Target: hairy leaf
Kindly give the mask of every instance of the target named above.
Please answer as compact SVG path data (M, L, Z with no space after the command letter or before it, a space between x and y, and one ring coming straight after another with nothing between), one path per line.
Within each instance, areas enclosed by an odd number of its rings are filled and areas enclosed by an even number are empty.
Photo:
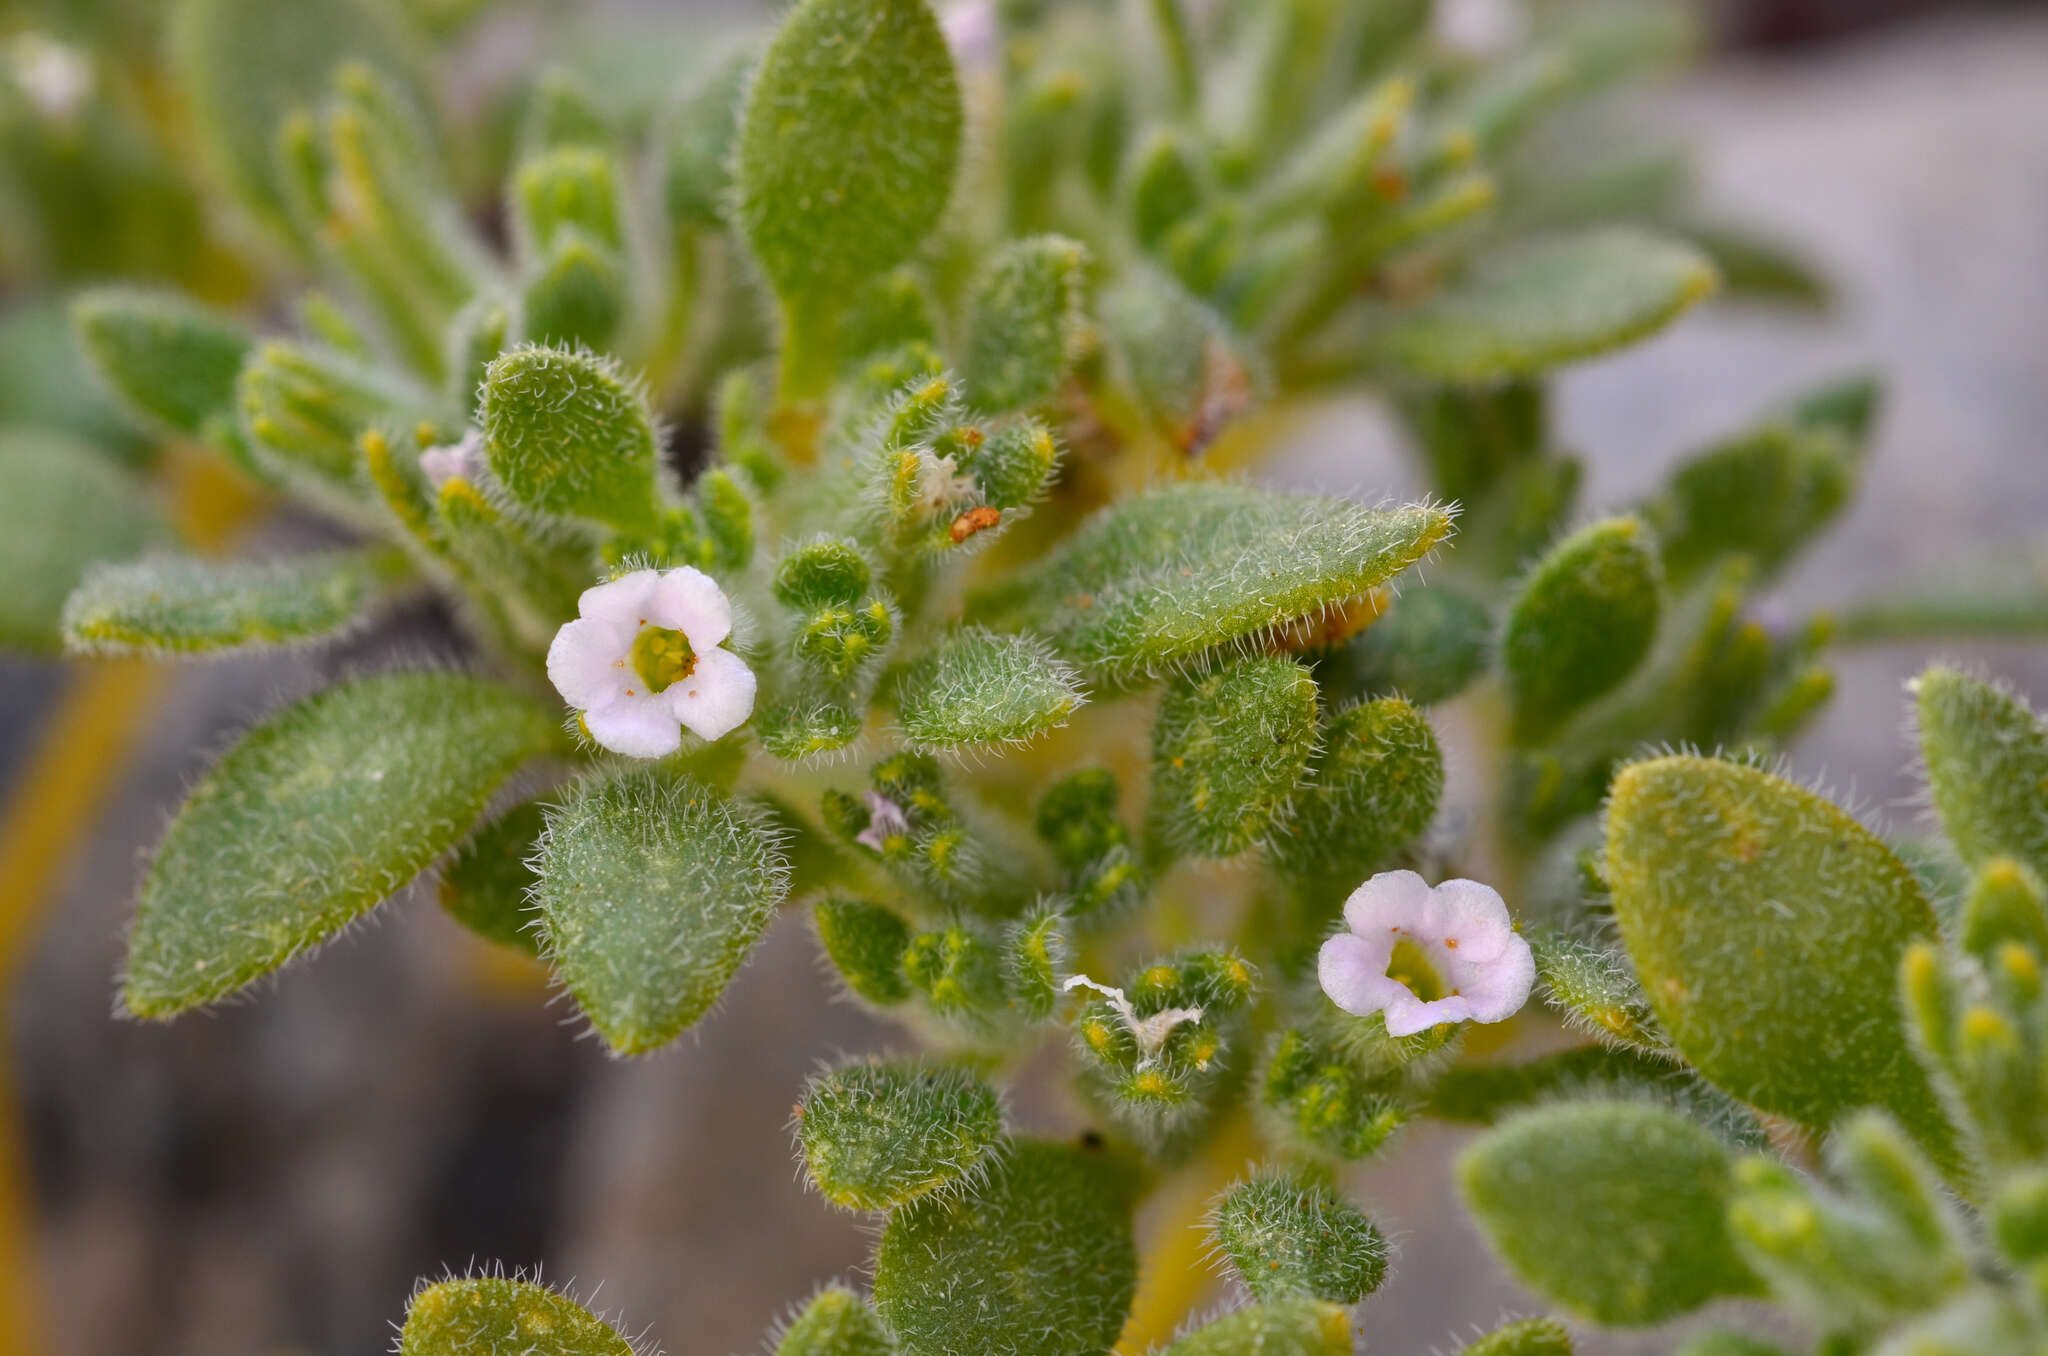
M656 431L644 398L613 363L591 354L544 348L524 348L501 355L487 366L478 412L491 468L512 498L538 514L588 518L626 529L650 527L654 516L654 473L658 450Z
M1915 683L1916 710L1932 803L1963 862L1978 868L1997 855L2014 858L2048 880L2048 726L2022 699L2005 688L1947 668L1933 668Z
M1386 355L1395 364L1432 379L1470 384L1527 375L1618 348L1658 331L1715 289L1718 279L1708 258L1690 247L1625 228L1608 228L1519 247L1487 259L1456 286L1397 319L1382 339Z
M1676 1112L1633 1102L1558 1105L1527 1112L1490 1131L1465 1151L1458 1162L1459 1185L1488 1239L1521 1280L1551 1302L1597 1322L1622 1326L1649 1325L1685 1313L1712 1299L1759 1293L1760 1284L1737 1256L1724 1219L1732 1184L1732 1162L1718 1139Z
M870 1306L851 1290L834 1285L820 1291L789 1324L774 1346L774 1356L894 1356L895 1348L890 1336Z
M541 800L524 801L486 825L468 840L443 872L438 901L449 914L472 931L492 941L537 957L540 952L540 938L529 892L538 879L532 865L545 825L546 806Z
M72 317L81 347L103 384L146 423L186 436L197 436L212 417L233 414L236 378L252 341L239 325L176 294L105 288L82 294L73 302Z
M811 1079L799 1106L797 1135L812 1182L834 1204L857 1210L888 1211L940 1189L961 1190L971 1183L1002 1134L1002 1112L994 1089L964 1069L912 1061L857 1061Z
M392 548L321 553L269 562L214 562L185 557L158 557L94 567L68 599L63 616L64 644L73 653L216 654L316 641L336 636L362 624L393 584L409 575L404 555Z
M1450 533L1450 515L1424 506L1377 512L1334 499L1288 495L1227 483L1185 483L1148 492L1099 512L1029 574L984 601L1015 624L1034 626L1093 674L1122 678L1155 676L1212 647L1240 643L1356 597L1421 559Z
M173 820L144 877L127 957L122 999L130 1012L145 1018L168 1017L222 997L323 941L403 885L467 832L494 790L524 761L560 739L553 713L502 686L449 672L386 674L347 682L286 708L255 727L201 779Z
M594 1027L617 1054L639 1054L666 1044L707 1012L741 965L787 892L787 871L775 837L753 809L687 777L654 767L586 780L548 817L533 898L544 924L546 954Z
M608 1324L570 1298L536 1284L499 1277L475 1277L444 1281L419 1291L412 1299L399 1337L398 1356L497 1356L515 1352L523 1356L633 1356L633 1346Z
M1654 641L1661 608L1661 572L1656 551L1640 521L1624 517L1594 524L1572 535L1544 556L1524 583L1509 614L1501 644L1501 658L1518 739L1537 743L1556 731L1570 714L1616 687L1641 663Z
M1130 1188L1117 1164L1101 1153L1038 1140L1016 1141L980 1188L966 1195L929 1197L892 1214L881 1236L875 1260L874 1295L877 1308L896 1334L903 1356L947 1356L967 1350L991 1356L1095 1356L1114 1343L1126 1319L1137 1279L1130 1215Z
M96 450L57 433L23 430L0 432L0 550L0 569L8 582L0 594L0 648L54 655L62 649L61 618L66 599L95 562L124 560L168 539L169 529L139 480Z
M1390 1250L1374 1225L1321 1178L1307 1173L1264 1172L1230 1188L1217 1204L1210 1223L1216 1244L1254 1300L1310 1298L1346 1306L1356 1304L1378 1287L1385 1275Z
M1824 1129L1847 1111L1873 1104L1888 1107L1929 1146L1945 1151L1951 1133L1904 1033L1894 985L1907 945L1936 934L1935 916L1910 870L1848 814L1804 788L1746 765L1682 755L1631 764L1614 780L1608 808L1606 869L1616 921L1660 1022L1677 1049L1711 1082L1764 1110Z
M1444 786L1444 759L1434 732L1422 713L1402 699L1390 697L1353 706L1337 714L1324 726L1308 780L1295 793L1292 816L1278 829L1276 859L1283 870L1341 896L1379 870L1426 830L1434 817Z
M1568 1331L1556 1319L1538 1318L1511 1323L1493 1331L1464 1348L1458 1356L1572 1356L1572 1345Z
M787 307L837 309L857 285L903 261L936 225L949 200L960 150L963 112L953 61L934 15L924 0L806 0L786 18L747 94L736 153L737 220L757 260Z
M1349 1313L1340 1305L1311 1300L1287 1300L1258 1304L1213 1320L1167 1347L1161 1356L1241 1356L1248 1352L1262 1356L1348 1356L1354 1349L1353 1325Z
M1281 833L1290 802L1316 744L1317 693L1314 681L1300 665L1286 658L1261 658L1228 665L1213 673L1170 685L1158 712L1153 735L1151 820L1155 831L1181 851L1214 858L1232 857Z
M1043 641L1028 634L1000 635L978 627L967 627L944 636L903 670L893 687L903 731L911 747L929 751L1021 743L1062 724L1085 701L1076 672Z
M975 285L968 346L962 372L969 396L977 408L999 412L1032 406L1052 395L1077 357L1087 320L1083 307L1088 254L1085 246L1060 236L1041 236L1010 242L993 256Z

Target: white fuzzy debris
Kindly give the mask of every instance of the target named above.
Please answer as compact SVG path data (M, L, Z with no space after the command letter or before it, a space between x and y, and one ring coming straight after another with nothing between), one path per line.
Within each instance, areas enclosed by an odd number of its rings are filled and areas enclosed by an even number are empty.
M1154 1059L1174 1029L1183 1024L1202 1020L1202 1007L1168 1008L1144 1018L1138 1017L1134 1007L1121 988L1100 984L1084 974L1076 974L1065 981L1063 988L1070 992L1078 988L1094 991L1107 999L1136 1040L1141 1055L1140 1068Z

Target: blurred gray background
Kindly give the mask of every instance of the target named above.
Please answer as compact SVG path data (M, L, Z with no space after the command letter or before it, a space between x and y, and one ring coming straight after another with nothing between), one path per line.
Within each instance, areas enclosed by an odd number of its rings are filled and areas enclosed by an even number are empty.
M142 848L224 733L352 660L347 654L166 672L167 697L144 754L71 871L10 993L11 1062L25 1117L49 1351L63 1353L367 1353L385 1349L414 1278L493 1259L575 1282L675 1354L754 1351L771 1318L827 1278L855 1273L868 1249L861 1227L803 1192L783 1128L802 1079L822 1058L889 1044L893 1034L830 1002L800 919L784 919L694 1041L631 1065L606 1059L524 973L487 958L424 898L402 900L250 1002L160 1028L112 1019L112 980ZM1889 377L1892 400L1862 496L1835 534L1793 570L1784 592L1798 607L1841 603L1999 542L2019 552L2048 534L2048 12L1849 1L1797 5L1726 6L1731 48L1644 114L1694 148L1710 204L1773 230L1826 263L1842 298L1826 318L1710 309L1639 350L1573 371L1561 385L1564 439L1590 458L1589 505L1623 502L1648 489L1670 463L1804 381L1871 364ZM1403 1248L1391 1279L1362 1311L1369 1352L1444 1350L1505 1314L1540 1311L1501 1274L1462 1219L1446 1175L1458 1135L1426 1130L1348 1183ZM1900 685L1928 656L1904 647L1844 655L1838 700L1794 762L1894 826L1912 821ZM1360 402L1325 409L1270 472L1277 481L1383 496L1416 488L1380 412ZM0 783L10 776L60 679L53 669L0 666ZM2048 701L2048 656L2019 646L1949 650ZM1586 1351L1665 1351L1672 1334L1586 1341ZM400 619L427 646L433 618Z

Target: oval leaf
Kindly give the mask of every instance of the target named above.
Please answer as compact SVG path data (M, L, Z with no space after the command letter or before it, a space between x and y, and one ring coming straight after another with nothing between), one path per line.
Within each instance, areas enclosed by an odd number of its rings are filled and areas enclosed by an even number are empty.
M794 309L837 308L855 287L906 259L946 210L960 150L963 112L952 56L926 0L806 0L787 19L770 47L745 103L736 159L739 225L778 295Z
M169 530L140 481L93 448L58 434L23 430L0 434L0 562L7 586L0 593L0 647L42 654L58 654L62 645L61 618L66 598L93 563L127 558L169 537Z
M787 871L775 834L756 811L688 778L649 768L584 783L548 819L533 898L544 922L547 954L584 1013L615 1052L639 1054L667 1043L708 1011L748 954L787 892Z
M1645 657L1655 636L1661 607L1661 572L1658 556L1642 524L1631 517L1592 524L1566 539L1543 557L1522 587L1509 615L1500 647L1517 739L1535 743L1554 733L1573 712L1620 684Z
M572 1299L537 1285L515 1279L480 1277L444 1281L419 1291L410 1302L398 1345L399 1356L482 1356L516 1352L523 1356L634 1356L632 1345L613 1328Z
M948 1356L969 1350L987 1356L1096 1356L1115 1342L1128 1313L1137 1278L1128 1189L1117 1167L1102 1154L1029 1139L1016 1143L985 1185L969 1195L927 1198L892 1214L875 1255L875 1305L896 1334L903 1356Z
M103 383L133 412L150 424L181 435L197 436L211 418L232 413L237 377L252 340L233 320L205 309L176 294L109 288L86 293L74 301L72 315L82 351Z
M1943 827L1965 863L1978 868L1997 856L2011 857L2032 868L2036 875L2048 879L2048 726L2012 691L1944 667L1924 673L1915 686L1916 708L1931 797Z
M890 1210L948 1185L957 1187L979 1168L1002 1132L1002 1115L995 1091L985 1082L963 1070L911 1061L853 1063L811 1080L799 1107L798 1138L812 1182L836 1205L859 1210Z
M1085 700L1077 673L1040 638L1025 634L1000 635L975 626L946 635L904 670L894 686L900 722L910 746L927 751L1024 742L1062 724Z
M1888 1107L1931 1148L1949 1144L1950 1132L1904 1033L1896 989L1901 957L1911 941L1936 937L1936 918L1911 871L1847 813L1804 788L1750 766L1684 755L1636 763L1613 782L1607 818L1606 867L1616 921L1659 1021L1677 1049L1710 1081L1761 1109L1824 1129L1847 1111L1874 1104Z
M1630 229L1612 228L1527 245L1484 261L1457 285L1395 321L1383 337L1384 352L1394 364L1432 379L1474 384L1533 373L1612 350L1653 334L1715 289L1719 280L1711 262L1694 248Z
M650 525L655 513L654 476L659 441L643 395L611 362L590 353L531 347L502 354L487 366L477 417L485 435L489 465L509 494L522 506L545 515L589 518L627 529Z
M157 557L93 568L67 601L63 615L64 644L73 653L124 654L214 654L330 639L365 622L392 583L408 574L405 556L393 548L325 553L272 562L212 562L183 557Z
M1551 1302L1600 1323L1631 1326L1659 1323L1719 1297L1759 1293L1761 1285L1739 1259L1725 1222L1733 1165L1725 1148L1711 1133L1674 1112L1634 1102L1551 1106L1519 1115L1477 1140L1459 1159L1458 1174L1464 1196L1491 1242L1521 1280Z
M1349 1356L1355 1349L1353 1325L1348 1311L1340 1305L1310 1300L1294 1300L1259 1304L1211 1321L1166 1348L1162 1356L1242 1356L1254 1352L1262 1356Z
M820 1291L788 1325L774 1346L774 1356L894 1356L895 1346L873 1310L854 1292L836 1284Z
M1415 563L1450 534L1450 514L1427 506L1376 512L1338 499L1289 495L1231 483L1186 483L1151 491L1101 511L1015 586L1014 592L988 596L983 604L1051 637L1060 650L1094 673L1118 677L1156 675L1205 650L1287 626L1358 596Z
M166 1018L229 993L318 944L402 886L466 833L491 795L520 764L559 741L555 717L525 697L492 683L452 673L386 674L345 683L284 709L257 726L201 779L169 828L145 875L128 953L122 1000L137 1017Z

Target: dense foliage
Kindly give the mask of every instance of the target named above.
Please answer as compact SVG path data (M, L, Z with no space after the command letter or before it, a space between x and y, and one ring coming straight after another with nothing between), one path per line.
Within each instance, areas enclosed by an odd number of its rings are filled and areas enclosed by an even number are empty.
M1860 375L1745 413L1644 500L1590 512L1545 408L1553 370L1652 335L1713 294L1817 305L1825 289L1767 242L1697 216L1667 155L1589 159L1574 132L1589 100L1683 57L1694 29L1666 5L1533 3L1495 51L1449 42L1425 0L1156 0L1130 14L1093 0L897 0L801 0L771 33L707 58L660 109L621 109L564 69L539 73L495 139L444 108L440 47L474 7L343 0L175 0L167 76L207 185L310 291L282 314L119 285L84 290L68 311L82 361L166 453L56 403L0 434L0 639L25 650L180 659L321 643L371 627L395 598L441 598L467 662L359 675L265 717L194 786L146 866L120 990L129 1014L167 1019L242 991L433 872L444 908L491 943L537 955L612 1052L656 1050L703 1020L779 910L801 910L845 994L900 1023L919 1052L842 1064L803 1089L793 1138L822 1204L875 1218L870 1283L821 1289L772 1338L784 1356L1090 1353L1348 1353L1354 1306L1401 1268L1340 1177L1424 1116L1483 1126L1458 1165L1463 1200L1509 1269L1567 1316L1599 1325L1655 1325L1723 1297L1769 1298L1803 1317L1820 1352L2034 1353L2048 1338L2048 725L2001 685L1937 666L1911 699L1940 839L1893 843L1783 772L1779 755L1831 696L1829 621L1766 625L1754 600L1852 495L1879 405ZM64 190L63 146L94 173L148 121L114 96L126 53L18 38L0 88L21 258L58 276L160 271ZM1406 507L1274 491L1247 474L1306 400L1367 387L1395 408L1433 494ZM568 1295L494 1271L424 1286L403 1323L406 1355L625 1353L629 1342ZM257 562L211 559L160 512L147 477L199 457L333 522L352 544ZM1135 1294L1193 1289L1136 1246L1134 1207L1181 1179L1216 1188L1207 1234L1245 1304L1172 1335L1132 1319ZM111 169L107 200L160 223L224 294L196 192L153 142ZM1052 1042L1095 1129L1068 1143L1014 1124L1000 1082ZM1452 702L1480 733L1493 795L1449 817L1438 723ZM1567 1329L1537 1317L1473 1342L1483 1356L1568 1354ZM1905 610L1862 617L1864 637L1972 613ZM1691 1356L1778 1351L1758 1338L1710 1333ZM1509 1020L1479 1055L1467 1031Z

